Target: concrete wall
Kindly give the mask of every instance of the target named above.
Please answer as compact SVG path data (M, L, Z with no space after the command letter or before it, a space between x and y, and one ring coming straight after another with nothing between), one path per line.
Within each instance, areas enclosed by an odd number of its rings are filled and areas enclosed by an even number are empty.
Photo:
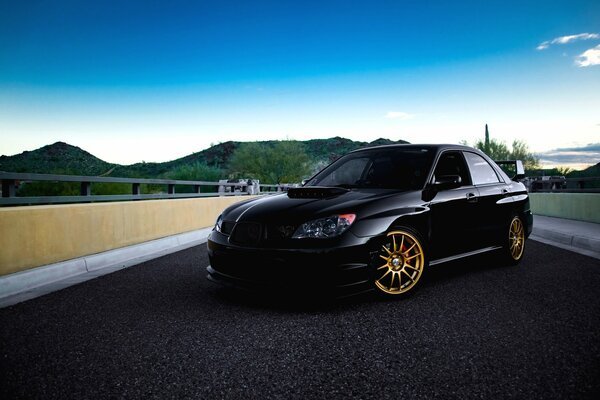
M68 205L55 205L0 208L0 276L32 268L144 242L155 239L211 226L222 210L232 204L250 197L222 197L191 199L157 200Z
M531 208L533 213L539 215L600 223L600 194L592 193L530 193Z

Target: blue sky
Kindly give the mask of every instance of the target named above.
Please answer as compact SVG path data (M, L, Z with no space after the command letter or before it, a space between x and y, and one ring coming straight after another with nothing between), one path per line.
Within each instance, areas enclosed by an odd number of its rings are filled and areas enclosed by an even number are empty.
M0 1L0 154L15 154L58 141L74 144L109 162L167 161L227 140L304 139L340 136L369 141L382 137L420 143L474 141L482 136L484 124L489 123L491 135L508 143L521 138L550 165L557 149L570 149L569 164L600 162L596 145L580 150L600 139L600 1L547 1L543 2L479 1L455 3L444 1L212 1Z

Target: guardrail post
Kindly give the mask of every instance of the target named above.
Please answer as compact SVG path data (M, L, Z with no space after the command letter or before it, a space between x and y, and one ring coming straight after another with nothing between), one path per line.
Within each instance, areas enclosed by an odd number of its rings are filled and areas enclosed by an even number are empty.
M175 185L173 184L168 184L168 194L175 194Z
M140 195L141 193L140 187L140 183L133 183L132 186L132 194L135 195Z
M14 180L2 180L2 197L15 197L16 195L16 181Z
M222 185L219 185L218 188L218 192L219 196L224 196L224 193L227 192L226 186ZM226 183L227 183L227 180L219 180L219 184Z
M194 193L198 194L201 193L201 186L199 185L194 185L193 187Z
M83 196L90 196L91 194L91 183L89 182L81 182L80 190L80 194Z

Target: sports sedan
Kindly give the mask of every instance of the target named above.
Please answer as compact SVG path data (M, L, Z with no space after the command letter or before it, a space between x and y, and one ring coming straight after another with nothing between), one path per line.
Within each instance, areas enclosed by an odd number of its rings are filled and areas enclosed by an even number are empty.
M320 289L339 297L374 290L383 295L394 296L404 295L414 289L430 266L482 253L493 252L509 264L518 264L523 256L526 238L531 234L533 219L526 187L516 179L522 178L521 163L513 180L494 162L481 152L470 147L453 145L391 145L358 150L341 157L317 174L302 186L281 194L259 197L232 205L220 215L207 241L209 260L208 277L211 281L241 288L290 292L296 290L311 292Z

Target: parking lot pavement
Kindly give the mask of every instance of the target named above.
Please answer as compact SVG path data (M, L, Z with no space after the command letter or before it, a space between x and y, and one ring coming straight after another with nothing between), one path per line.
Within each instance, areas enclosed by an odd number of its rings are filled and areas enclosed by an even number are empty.
M367 296L340 302L311 301L309 293L303 300L248 296L216 287L205 280L206 252L203 245L182 251L0 310L0 396L4 399L20 398L59 399L72 398L353 398L595 398L600 391L600 260L528 240L525 258L519 267L499 266L486 257L431 268L421 288L408 298L395 301L379 301Z

